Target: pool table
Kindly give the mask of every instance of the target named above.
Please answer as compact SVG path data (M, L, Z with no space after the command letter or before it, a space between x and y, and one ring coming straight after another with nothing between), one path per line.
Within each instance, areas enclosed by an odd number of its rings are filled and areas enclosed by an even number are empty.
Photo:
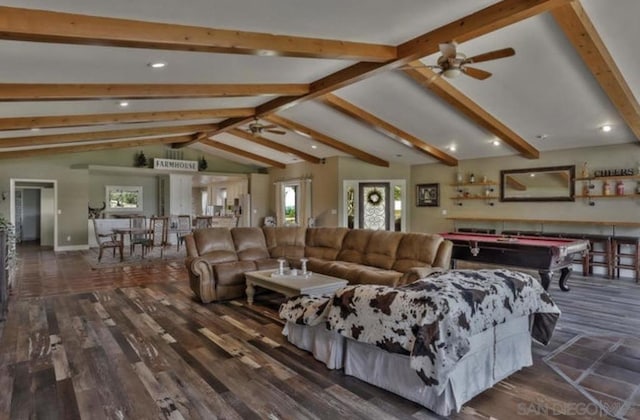
M452 261L458 260L512 266L537 270L540 275L542 285L546 291L549 287L554 270L560 270L559 286L561 290L566 291L570 290L566 284L572 268L574 254L585 254L588 250L589 244L587 240L536 236L507 236L488 234L454 232L456 233L441 233L443 237L453 242Z

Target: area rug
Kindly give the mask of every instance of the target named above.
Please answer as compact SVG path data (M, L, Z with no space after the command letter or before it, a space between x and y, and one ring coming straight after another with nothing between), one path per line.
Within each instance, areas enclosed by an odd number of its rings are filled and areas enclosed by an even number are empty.
M123 261L121 261L117 251L115 257L110 249L104 251L101 262L98 262L99 248L91 248L83 254L84 258L92 269L99 269L106 268L121 267L159 264L173 262L183 262L186 256L186 251L183 246L178 253L174 244L164 249L162 257L158 248L154 249L142 258L139 247L133 255L129 254L129 249L125 247Z
M640 338L629 336L603 336L579 335L563 345L544 358L544 362L593 403L591 404L558 407L558 410L571 411L575 414L580 410L586 415L607 415L621 419L640 419Z

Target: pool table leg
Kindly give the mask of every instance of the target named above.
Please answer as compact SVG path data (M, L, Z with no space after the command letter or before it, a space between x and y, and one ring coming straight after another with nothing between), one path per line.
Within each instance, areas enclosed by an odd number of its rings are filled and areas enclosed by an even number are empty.
M540 280L541 278L541 284L543 287L545 291L547 291L551 282L552 274L552 272L548 270L539 270Z
M570 267L566 267L561 269L561 274L559 280L559 286L562 291L566 292L570 290L570 289L566 284L570 274L571 274L572 268Z

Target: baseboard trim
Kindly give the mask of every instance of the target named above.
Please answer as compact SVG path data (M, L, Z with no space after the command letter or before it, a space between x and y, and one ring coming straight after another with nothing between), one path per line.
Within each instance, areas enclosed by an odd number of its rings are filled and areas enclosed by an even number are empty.
M90 245L86 244L84 245L77 245L59 246L54 250L55 252L68 251L73 251L88 250Z

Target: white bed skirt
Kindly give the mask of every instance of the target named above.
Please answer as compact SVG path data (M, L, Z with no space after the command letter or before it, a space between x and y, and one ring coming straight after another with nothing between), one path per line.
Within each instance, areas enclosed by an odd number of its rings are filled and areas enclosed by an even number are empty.
M330 369L342 369L343 367L346 338L340 335L326 329L324 323L314 326L299 325L291 322L287 322L283 330L283 335L287 336L289 342L304 350L311 352L317 360L321 361Z
M312 327L287 323L283 332L294 345L313 353L314 357L324 363L331 369L338 369L344 367L345 374L353 376L418 403L441 415L448 416L452 410L459 411L464 403L521 368L532 364L529 317L520 317L471 337L470 342L470 351L458 362L448 379L448 383L442 394L437 395L432 388L425 385L409 364L409 356L390 353L372 345L348 339L325 329L324 324Z

